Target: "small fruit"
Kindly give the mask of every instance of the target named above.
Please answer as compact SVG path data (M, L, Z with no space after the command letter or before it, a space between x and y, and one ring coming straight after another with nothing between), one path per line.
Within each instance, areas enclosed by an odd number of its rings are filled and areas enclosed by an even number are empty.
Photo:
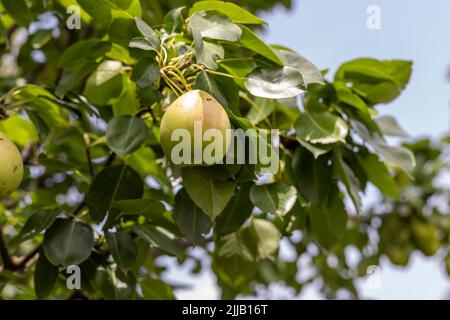
M183 166L194 165L212 165L225 156L230 144L230 132L231 126L226 112L219 102L209 94L200 90L194 90L184 94L172 103L166 111L161 121L160 132L160 138L162 147L165 154L174 164Z
M4 134L0 133L0 199L5 198L12 194L19 186L22 180L23 176L23 164L20 152L19 151L13 142L8 139Z

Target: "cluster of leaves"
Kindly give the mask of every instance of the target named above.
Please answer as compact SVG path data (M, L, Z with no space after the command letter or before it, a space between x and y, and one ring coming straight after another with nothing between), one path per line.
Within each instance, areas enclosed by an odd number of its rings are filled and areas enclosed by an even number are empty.
M396 223L384 223L379 232L382 241L370 252L369 227L378 214L361 214L361 197L369 184L378 188L393 209L405 202L398 187L407 189L411 178L421 172L414 171L416 146L396 147L387 143L384 136L405 134L393 118L378 116L374 105L391 102L405 88L411 73L411 62L358 59L342 64L332 80L323 80L323 74L310 62L288 48L269 46L253 30L266 22L236 5L219 1L198 1L189 9L175 8L162 19L163 24L153 28L149 13L158 1L118 0L87 1L83 0L34 1L30 7L25 0L3 1L1 23L5 31L3 41L9 57L20 67L3 78L0 127L23 151L26 173L24 182L12 199L4 200L0 208L0 222L6 237L6 249L21 261L2 253L3 269L0 274L0 290L5 298L63 298L72 295L66 284L68 266L77 265L81 267L82 289L76 296L111 299L172 299L177 285L162 280L166 268L161 257L175 257L178 264L193 263L192 274L208 267L204 260L189 249L195 246L210 259L224 298L254 293L258 286L281 282L299 293L303 286L317 279L322 279L324 294L332 296L342 288L357 296L353 280L365 274L352 272L345 260L345 248L354 247L363 255L360 266L385 254L392 258L392 252L402 246L432 254L445 243L439 234L433 249L420 247L429 240L399 240ZM178 96L192 89L200 89L210 93L225 107L234 128L281 129L280 153L281 167L276 175L259 177L254 164L175 168L163 155L159 141L159 123L166 107ZM82 30L65 29L66 8L74 3L82 8ZM306 256L317 271L310 278L298 277ZM57 20L56 26L36 25L44 14ZM425 216L419 214L412 230L423 233ZM285 259L280 253L280 243L295 253L295 259ZM28 38L20 40L20 26L28 28Z

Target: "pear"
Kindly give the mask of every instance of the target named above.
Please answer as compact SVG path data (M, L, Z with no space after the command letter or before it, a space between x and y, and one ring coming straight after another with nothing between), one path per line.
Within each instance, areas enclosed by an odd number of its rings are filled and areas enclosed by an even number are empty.
M206 92L199 90L194 90L186 93L175 100L167 109L162 118L160 128L160 139L163 150L166 156L176 165L182 166L203 165L203 166L216 164L221 161L226 154L230 144L231 128L230 122L226 112L222 106L216 99Z
M21 155L19 151L13 142L8 139L4 134L0 133L0 199L6 198L12 194L19 186L22 180L23 176L23 164Z

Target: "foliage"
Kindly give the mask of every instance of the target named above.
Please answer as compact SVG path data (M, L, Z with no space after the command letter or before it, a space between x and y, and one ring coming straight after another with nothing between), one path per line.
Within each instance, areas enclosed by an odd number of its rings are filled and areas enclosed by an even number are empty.
M387 143L386 136L404 134L393 118L377 117L376 105L391 102L405 89L411 74L412 62L398 60L382 61L366 58L343 63L333 78L321 72L310 62L292 50L268 45L256 35L254 27L265 23L242 7L211 1L196 2L192 8L176 9L190 1L101 0L95 5L85 0L32 1L2 0L3 55L9 55L12 66L2 66L0 129L22 149L26 172L21 188L0 206L1 238L3 269L0 273L0 292L4 298L69 298L73 293L66 287L67 266L75 264L81 267L82 288L77 294L94 299L172 299L177 285L164 281L165 268L162 257L174 257L180 265L194 263L193 274L207 267L190 249L194 246L210 259L224 298L255 294L258 287L280 282L299 293L305 285L317 279L322 280L324 294L333 298L339 290L346 290L353 296L359 295L353 280L365 276L367 267L386 255L396 264L406 264L411 251L417 249L430 256L448 245L448 217L430 201L437 195L448 196L446 190L435 189L433 182L442 170L440 149L425 141L399 146ZM281 129L280 171L273 176L258 177L255 166L249 164L178 168L164 158L159 141L159 124L166 107L178 96L192 88L210 92L225 108L234 128ZM66 7L78 3L82 9L82 29L69 31L65 26ZM362 208L362 195L370 184L379 189L383 205L365 212ZM356 249L362 257L357 265L350 266L344 257L348 248ZM315 271L306 278L297 276L305 271L299 261L307 261ZM280 246L290 247L296 256L287 260L280 253ZM262 9L262 1L244 1L244 7ZM56 26L35 23L46 16L58 22ZM377 243L368 236L371 232L380 235ZM21 39L28 25L28 37Z

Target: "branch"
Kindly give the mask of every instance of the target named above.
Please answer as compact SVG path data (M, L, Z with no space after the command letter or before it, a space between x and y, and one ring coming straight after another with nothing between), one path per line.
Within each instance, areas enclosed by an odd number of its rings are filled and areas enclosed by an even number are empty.
M4 265L4 269L14 271L12 270L16 270L16 266L13 262L9 254L6 244L2 229L2 226L0 226L0 255L2 259Z

